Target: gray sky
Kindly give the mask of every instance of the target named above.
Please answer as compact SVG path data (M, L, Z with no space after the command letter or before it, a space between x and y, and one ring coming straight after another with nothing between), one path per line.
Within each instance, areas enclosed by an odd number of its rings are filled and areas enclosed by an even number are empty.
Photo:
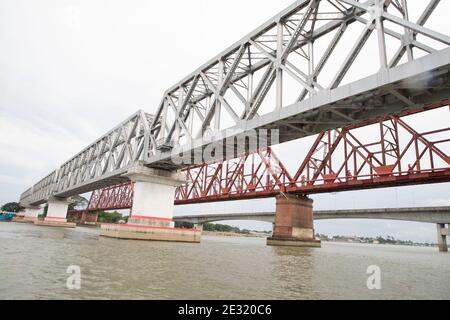
M292 3L292 0L227 0L154 1L82 0L0 0L0 125L0 203L18 200L19 194L138 109L154 112L166 89L222 50ZM450 205L449 184L445 184L323 195L314 197L316 208L325 209ZM396 222L374 221L323 221L316 224L318 232L334 234L361 235L392 235L399 238L435 242L435 225ZM240 203L216 204L177 208L176 213L236 211L240 209L255 210L274 208L274 201L269 199ZM430 27L448 33L450 24L447 19L434 19ZM286 163L295 163L298 159L290 153L291 147L280 148L280 156ZM256 223L238 223L242 227L269 229L269 225ZM449 13L449 1L442 1L438 12ZM356 75L362 70L353 70ZM364 56L370 60L370 53Z

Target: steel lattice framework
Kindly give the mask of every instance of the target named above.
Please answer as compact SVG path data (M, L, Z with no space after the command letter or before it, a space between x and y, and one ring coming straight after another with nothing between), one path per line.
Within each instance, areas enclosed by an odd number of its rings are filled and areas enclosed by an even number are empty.
M307 194L342 191L450 181L450 126L425 132L418 132L402 119L425 109L396 115L386 116L377 123L369 121L362 125L355 125L322 133L318 135L309 151L294 174L290 173L270 148L224 162L191 167L186 170L188 182L176 191L176 203L181 204L270 197L283 193ZM449 100L428 107L424 110L433 110L437 108L448 108ZM361 128L378 126L375 133L368 136Z
M187 183L177 189L175 205L196 203L272 197L280 193L299 193L303 194L418 184L450 181L450 127L444 127L430 131L419 132L408 124L408 117L419 116L438 111L434 116L449 116L449 100L418 110L405 112L399 115L387 116L377 122L373 121L357 126L351 126L319 134L303 160L299 158L298 168L292 174L270 148L227 161L190 167L185 170L187 177ZM87 211L93 211L132 208L132 183L127 183L115 187L98 190L93 193ZM372 129L369 134L363 129Z
M281 131L280 143L408 108L412 108L448 97L448 67L434 69L435 74L424 78L419 66L413 63L419 55L436 53L450 44L449 36L423 28L440 1L434 0L429 2L416 22L409 21L408 4L415 2L404 0L399 1L383 0L369 1L339 0L305 0L297 2L168 90L162 100L151 128L153 135L166 144L178 146L177 152L194 149L193 153L206 146L202 142L198 148L192 143L183 148L187 141L195 141L205 136L213 136L227 127L237 130L275 128ZM367 66L357 64L356 59L375 30L378 38L378 57L380 68L377 76L367 81L357 81L352 87L341 85L350 68L358 67L363 69ZM361 32L345 56L333 59L335 52L347 30L353 28ZM168 152L153 158L166 168L172 164ZM401 72L402 76L388 72L399 64L406 54L406 63ZM387 38L397 40L395 53L389 56L387 52ZM327 71L335 75L327 82L323 72L328 63L338 63ZM435 48L418 40L418 35L439 42ZM295 93L295 100L288 101L286 89ZM288 80L293 80L297 86L283 86ZM428 89L443 94L430 97ZM388 21L393 27L384 26ZM424 92L417 88L428 88ZM450 51L445 51L447 58Z
M42 203L50 196L56 194L63 197L81 193L85 190L94 190L105 186L121 184L129 180L120 176L127 171L127 168L139 161L143 161L148 150L149 126L152 120L152 116L142 111L139 111L125 121L92 144L77 155L62 165L59 169L55 171L28 190L21 197L21 203L28 204ZM67 190L71 190L69 194Z
M125 183L120 185L109 187L94 191L91 196L89 203L85 211L93 211L119 209L126 209L132 207L133 191L133 183Z
M360 123L378 117L413 109L449 98L450 36L425 27L438 6L439 0L420 1L402 0L299 0L215 57L166 91L153 117L143 112L138 113L80 153L22 195L21 202L25 204L42 204L49 195L64 197L123 182L122 175L133 161L141 161L147 166L168 169L184 168L189 165L173 163L172 156L179 153L199 154L210 144L249 130L279 129L280 143ZM376 42L376 50L372 52L379 67L378 71L366 76L362 75L367 66L358 60L358 56L368 48L372 37ZM413 22L410 16L410 8L419 6L420 15ZM348 76L350 69L361 72L362 79L357 80Z

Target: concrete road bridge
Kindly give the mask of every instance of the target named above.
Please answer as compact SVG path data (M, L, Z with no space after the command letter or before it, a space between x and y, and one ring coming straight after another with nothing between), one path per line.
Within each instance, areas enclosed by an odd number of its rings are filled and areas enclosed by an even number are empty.
M450 235L450 229L444 226L450 224L450 207L416 207L414 208L396 208L374 209L346 210L332 210L314 211L313 216L315 220L352 219L394 220L401 221L429 223L437 224L438 243L440 251L444 252L448 251L448 246L445 238ZM254 212L250 213L237 213L215 214L187 215L174 216L174 221L192 223L195 229L202 230L205 223L210 223L224 221L258 221L262 222L275 223L276 219L276 212Z
M349 219L363 219L386 220L392 220L429 223L438 224L450 224L450 207L417 207L415 208L397 208L375 209L343 210L333 210L313 211L314 220ZM224 221L238 221L247 220L274 223L275 221L276 212L253 212L251 213L202 214L200 215L179 215L174 217L174 221L192 223L198 225L215 222Z
M422 132L402 118L447 107L449 98L450 38L447 29L435 30L440 1L382 0L298 0L165 91L154 115L140 110L88 146L27 190L21 195L20 202L30 217L35 217L43 204L48 204L48 215L43 225L68 226L66 219L68 203L71 196L132 182L133 194L130 222L125 226L107 225L102 228L102 235L117 238L199 242L199 232L174 229L173 208L176 201L193 203L252 197L277 197L277 215L273 238L267 242L271 245L321 245L314 239L312 201L307 197L309 193L450 181L449 126L438 127L438 121L430 123L432 129ZM275 167L268 163L270 146L310 136L318 137L296 174L291 174L279 166ZM248 158L252 154L260 155L264 175L245 174L246 163L239 163L230 172L228 160ZM355 136L354 130L371 125L379 125L379 138L374 142L365 142ZM370 52L376 59L369 65L358 59L365 52ZM401 130L411 136L402 144ZM363 74L372 65L377 66L371 74ZM358 70L360 77L351 76L349 70ZM333 164L339 152L341 161L337 166ZM446 115L436 115L441 121Z

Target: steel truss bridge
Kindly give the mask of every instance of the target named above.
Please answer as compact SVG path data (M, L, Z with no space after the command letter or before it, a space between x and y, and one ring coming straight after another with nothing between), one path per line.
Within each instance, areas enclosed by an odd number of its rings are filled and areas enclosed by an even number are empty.
M448 128L421 133L402 122L401 116L448 104L449 92L450 36L426 27L439 6L440 0L420 1L400 0L299 0L272 18L167 90L164 94L154 116L140 110L97 140L22 194L21 205L42 205L50 196L65 197L127 183L124 173L138 162L150 167L169 170L184 169L189 181L177 191L177 204L268 196L280 192L295 192L308 193L407 184L449 181L449 153L437 145L449 139ZM308 156L304 158L297 172L291 175L280 163L275 167L267 164L277 157L269 150L250 150L235 163L217 156L218 163L194 165L174 163L172 156L187 153L193 158L213 143L253 130L258 131L279 129L281 143L309 136L319 135ZM373 146L356 139L352 129L380 121L380 138ZM362 75L368 67L357 58L368 49L376 58L377 71L367 75ZM399 127L411 133L410 145L401 147L394 134ZM242 162L246 162L260 160L250 172L243 169ZM436 133L447 134L441 141L431 141L427 138ZM420 6L417 19L410 18L410 8ZM358 70L362 79L349 77L349 70ZM416 150L415 159L406 160L411 149ZM331 166L331 159L341 158L341 165ZM371 38L376 42L376 51L370 51ZM315 158L319 150L325 150L325 156ZM343 146L344 152L338 155L339 146ZM377 152L371 151L372 146L379 148ZM423 164L425 157L430 161L427 165Z
M413 118L421 117L435 120L439 117L449 117L450 101L442 101L441 103L398 115L387 116L380 120L329 131L318 135L303 159L299 156L296 171L289 171L276 155L271 148L229 160L189 167L184 169L187 179L186 183L177 189L175 204L179 205L195 203L273 197L281 193L309 194L349 190L444 182L450 181L450 127L436 128L435 122L430 125L435 129L431 131L417 131L408 124ZM115 186L96 190L92 194L86 211L128 209L132 207L133 191L133 184L129 182Z

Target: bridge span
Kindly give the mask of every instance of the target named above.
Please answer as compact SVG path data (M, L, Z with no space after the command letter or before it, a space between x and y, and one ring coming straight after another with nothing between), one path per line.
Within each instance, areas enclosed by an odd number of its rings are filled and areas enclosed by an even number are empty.
M152 107L154 114L139 110L26 190L20 197L20 202L30 216L36 216L42 204L48 204L48 214L44 225L67 226L67 208L72 196L131 182L133 186L131 216L126 226L109 225L102 227L102 235L117 238L198 242L200 238L198 232L174 229L173 216L175 200L181 203L193 203L262 196L276 197L277 209L273 239L268 244L277 245L320 246L320 241L314 240L312 202L306 195L312 193L450 181L449 126L440 127L437 121L426 122L432 127L422 133L402 118L420 112L449 106L450 92L450 37L446 28L437 31L436 14L446 15L439 7L440 0L429 0L421 7L418 1L348 0L298 0L165 91L159 104ZM294 176L282 168L269 165L274 156L266 152L270 146L317 135L317 139ZM363 141L354 131L371 124L377 124L378 135L368 134L376 141ZM259 164L245 162L248 157L259 154L261 159ZM362 58L364 50L373 54L374 59L368 63ZM440 120L449 119L447 114L434 116ZM357 75L351 76L350 70L357 70ZM227 160L238 158L233 164Z
M345 210L336 210L314 211L314 220L347 219L366 219L393 220L428 223L439 224L450 224L450 207L417 207L413 208L397 208L375 209ZM178 222L186 222L196 224L201 224L221 221L248 220L275 223L276 212L255 212L253 213L235 213L217 214L185 215L174 216L174 220Z
M24 205L38 205L46 202L50 196L68 197L131 180L127 174L137 166L170 170L187 167L205 162L204 151L211 145L230 145L232 150L242 150L238 137L253 132L262 133L266 130L278 129L278 139L274 140L265 135L253 148L285 142L401 112L432 104L450 98L450 36L424 26L437 10L440 0L430 0L426 7L418 9L421 13L417 21L409 21L408 8L414 7L416 1L405 0L401 2L372 0L363 1L335 0L335 4L322 0L298 0L167 90L163 95L154 115L140 110L84 149L22 194L21 201ZM370 43L369 38L375 32L378 40L377 61L372 61L380 67L375 73L349 83L343 81L351 68L356 68L363 72L368 65L359 65L358 55ZM360 35L349 43L340 43L350 29L358 30ZM296 98L282 86L287 81L295 81ZM224 160L221 152L209 152L207 161ZM330 81L322 80L324 69L334 76ZM347 51L344 55L336 50L342 46ZM180 153L186 156L178 163ZM406 62L401 64L403 57L407 57ZM268 93L273 89L276 95Z
M429 223L436 224L437 228L437 238L440 252L448 252L447 237L450 237L450 207L415 207L413 208L395 208L373 209L345 210L334 210L314 211L313 215L315 220L348 219L364 219L391 220ZM222 221L242 221L246 220L267 222L275 224L276 218L276 212L255 212L251 213L237 213L215 214L209 214L178 216L174 216L174 221L192 223L195 229L202 230L203 224Z

